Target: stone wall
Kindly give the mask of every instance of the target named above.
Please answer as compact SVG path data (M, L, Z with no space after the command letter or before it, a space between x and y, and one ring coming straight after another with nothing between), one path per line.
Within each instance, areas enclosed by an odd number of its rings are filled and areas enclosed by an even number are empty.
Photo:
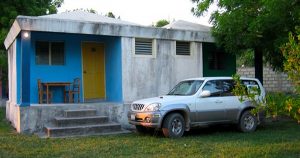
M263 77L264 79L263 84L266 90L267 91L272 92L276 92L280 91L285 92L290 92L294 90L292 83L288 79L288 78L287 74L280 72L276 72L271 69L273 68L265 67L263 70ZM246 67L242 68L237 68L237 74L238 74L244 77L253 77L255 76L255 72L254 68L249 67Z

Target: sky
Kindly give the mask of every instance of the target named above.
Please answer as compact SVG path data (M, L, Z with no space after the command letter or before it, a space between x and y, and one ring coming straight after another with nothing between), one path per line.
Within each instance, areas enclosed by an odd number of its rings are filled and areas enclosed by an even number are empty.
M148 26L154 24L161 19L165 19L170 21L177 20L183 20L196 23L210 26L209 22L209 14L203 17L196 17L192 15L191 9L195 4L192 3L191 0L64 0L64 3L58 10L59 13L76 9L92 9L96 10L98 14L104 15L109 12L112 12L116 17L120 16L121 19L127 21Z

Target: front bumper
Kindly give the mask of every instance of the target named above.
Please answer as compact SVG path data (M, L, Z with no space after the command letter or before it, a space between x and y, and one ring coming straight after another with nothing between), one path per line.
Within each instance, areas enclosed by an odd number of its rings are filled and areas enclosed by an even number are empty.
M130 124L135 125L141 125L147 127L156 128L160 128L161 126L162 119L162 115L159 111L157 112L139 112L129 111L127 117L128 115L128 120Z

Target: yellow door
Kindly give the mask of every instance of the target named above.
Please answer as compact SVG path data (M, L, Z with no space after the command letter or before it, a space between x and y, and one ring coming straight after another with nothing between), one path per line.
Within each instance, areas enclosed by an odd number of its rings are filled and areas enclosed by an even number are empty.
M104 99L105 97L105 63L104 46L103 44L88 42L84 42L82 45L83 70L83 82L84 98L87 99Z

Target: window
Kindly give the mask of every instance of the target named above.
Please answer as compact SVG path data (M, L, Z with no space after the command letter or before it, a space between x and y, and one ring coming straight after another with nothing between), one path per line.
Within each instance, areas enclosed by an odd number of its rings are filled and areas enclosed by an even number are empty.
M233 96L234 94L233 93L234 85L234 81L232 80L223 80L223 91L222 96Z
M217 80L212 80L214 81L210 81L206 82L205 87L204 85L203 90L207 90L210 91L211 95L209 96L213 97L217 96L221 96L223 90L222 83L221 81Z
M209 65L209 69L216 70L223 70L224 68L224 62L223 64L224 60L224 53L220 52L214 52L210 54L212 55L208 58Z
M259 86L257 82L252 80L242 80L243 85L245 85L247 89L248 94L249 93L252 93L258 95L260 94L260 90Z
M199 80L186 80L188 81L183 81L176 85L168 94L169 95L193 95L197 92L201 85L202 85L203 81Z
M36 64L41 65L64 65L64 42L51 42L41 41L37 41L36 44Z
M182 55L189 56L190 54L190 43L188 42L184 42L176 41L176 55Z
M152 55L153 53L153 41L152 39L148 39L136 38L135 41L135 54L138 55Z
M220 96L233 96L232 90L234 89L234 82L231 80L211 80L213 81L208 81L203 88L203 90L207 90L210 91L211 95L210 95L211 97Z

